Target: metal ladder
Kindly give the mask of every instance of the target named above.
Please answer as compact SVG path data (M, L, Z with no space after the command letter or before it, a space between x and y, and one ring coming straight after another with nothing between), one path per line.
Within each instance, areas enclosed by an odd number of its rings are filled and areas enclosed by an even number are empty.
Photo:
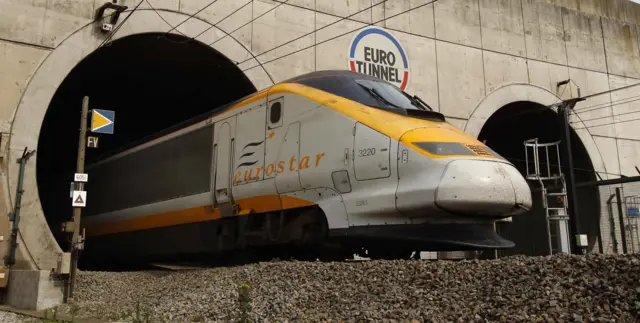
M525 178L528 180L536 181L540 184L542 201L545 212L546 228L547 232L549 253L551 256L555 253L570 253L570 248L567 205L567 195L566 182L561 167L559 147L560 141L545 143L539 143L537 138L524 141L527 173ZM552 182L553 186L560 186L561 189L556 191L549 191L544 183ZM530 150L531 148L533 159L533 172L529 162ZM541 167L540 160L542 156L546 161L546 167Z

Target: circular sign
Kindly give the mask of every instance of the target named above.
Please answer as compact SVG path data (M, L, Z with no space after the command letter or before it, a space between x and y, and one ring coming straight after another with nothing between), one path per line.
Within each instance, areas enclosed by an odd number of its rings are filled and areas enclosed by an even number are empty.
M407 85L409 77L409 64L406 52L398 40L388 32L381 28L372 26L364 29L357 33L352 40L349 49L349 68L351 71L369 75L389 82L404 90Z

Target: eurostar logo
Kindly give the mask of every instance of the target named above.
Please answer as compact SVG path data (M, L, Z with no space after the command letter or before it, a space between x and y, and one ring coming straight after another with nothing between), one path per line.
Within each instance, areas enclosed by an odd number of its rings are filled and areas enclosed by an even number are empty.
M251 142L244 146L242 150L243 153L238 160L239 163L235 170L237 170L241 167L251 166L255 165L258 161L257 159L253 160L255 157L251 158L255 153L255 151L250 151L246 152L244 151L259 146L265 141L261 141L259 142ZM248 161L242 161L244 157L244 160L250 160Z

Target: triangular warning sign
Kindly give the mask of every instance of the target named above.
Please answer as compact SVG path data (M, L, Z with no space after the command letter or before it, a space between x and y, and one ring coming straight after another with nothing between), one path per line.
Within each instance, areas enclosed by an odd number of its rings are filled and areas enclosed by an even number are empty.
M79 204L84 204L84 202L82 198L82 195L78 195L75 201L74 202L74 203Z
M111 124L113 122L98 112L94 110L92 116L92 131L96 130Z

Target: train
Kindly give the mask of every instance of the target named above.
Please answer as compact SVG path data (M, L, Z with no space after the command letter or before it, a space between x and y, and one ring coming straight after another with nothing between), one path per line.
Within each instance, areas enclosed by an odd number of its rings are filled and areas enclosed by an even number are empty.
M355 255L376 259L407 259L421 251L453 251L512 248L514 243L501 237L494 229L494 221L516 216L530 210L532 203L531 191L525 179L514 165L484 144L448 122L443 114L433 110L424 100L378 78L346 70L326 70L308 73L280 82L168 129L151 138L91 164L85 168L92 180L85 187L95 198L85 207L82 223L86 237L84 256L93 263L114 264L202 259L245 261L266 260L276 257L290 257L303 260L345 260Z

